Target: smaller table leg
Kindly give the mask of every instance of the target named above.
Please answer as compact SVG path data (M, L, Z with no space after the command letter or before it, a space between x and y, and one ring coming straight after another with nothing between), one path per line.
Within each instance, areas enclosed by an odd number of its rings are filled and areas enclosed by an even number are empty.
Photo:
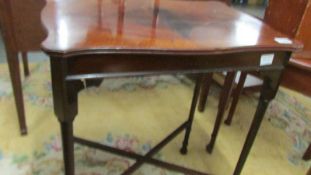
M253 144L258 131L261 123L264 117L265 112L269 103L269 101L265 99L261 98L259 101L259 104L254 118L252 122L251 127L249 131L245 142L243 148L242 152L241 152L239 160L234 171L234 175L239 175L241 172L249 153Z
M234 84L234 81L236 76L236 72L228 72L228 73L226 76L224 86L222 90L220 100L219 99L218 112L216 118L214 129L212 134L211 137L210 143L207 145L206 150L210 153L212 153L220 127L225 111L226 106L230 97L231 91Z
M203 75L201 86L201 92L200 97L198 110L201 112L204 112L205 109L208 96L211 84L212 84L212 81L213 73L208 73L205 75Z
M185 133L185 135L182 147L180 150L181 154L186 154L187 152L187 148L190 134L194 117L195 111L197 105L198 99L200 92L200 90L202 79L200 75L197 79L195 86L192 100L191 107L188 120L187 123L187 127Z
M235 90L233 95L233 99L231 105L227 119L225 120L225 124L230 125L231 125L233 116L235 112L239 99L239 95L240 96L243 89L244 84L247 76L247 73L246 72L242 72L236 89Z
M262 72L264 82L263 83L261 93L255 115L252 122L241 153L233 174L236 175L240 175L249 153L255 140L257 134L263 120L265 113L270 101L274 98L277 92L280 82L282 75L282 71L272 71L268 72Z

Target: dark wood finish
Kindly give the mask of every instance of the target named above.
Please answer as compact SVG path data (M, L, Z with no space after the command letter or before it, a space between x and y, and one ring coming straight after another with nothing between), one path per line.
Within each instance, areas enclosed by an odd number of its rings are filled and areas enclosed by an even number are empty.
M269 103L275 96L279 86L282 74L282 72L278 71L274 71L269 72L264 72L263 74L264 84L263 84L258 106L253 120L249 131L241 153L240 156L239 160L233 174L235 175L239 175L244 165L248 155L254 142L255 136L256 136L261 124L264 117L264 115Z
M57 8L57 12L53 12L57 5L53 1L49 2L43 13L44 22L47 29L50 34L43 44L44 51L50 55L56 56L67 57L88 54L96 52L97 54L118 53L126 54L133 51L138 54L180 54L185 55L194 54L198 55L228 53L243 51L293 51L292 45L288 45L280 44L274 41L275 36L282 37L286 36L274 30L257 19L233 9L220 2L208 1L181 1L177 3L173 1L160 1L159 19L155 27L151 22L158 17L153 15L154 12L143 8L137 9L137 3L130 3L126 5L125 12L121 11L117 13L119 4L114 1L102 1L103 14L97 13L97 0L90 0L87 4L79 0L73 4L71 0L66 0ZM216 13L212 13L215 8L227 11L220 16ZM80 32L69 32L68 29L74 28L79 29ZM66 19L59 20L59 17L66 12ZM116 24L108 22L122 19L127 22L120 21ZM149 2L141 2L143 5L151 7ZM198 8L207 10L194 13ZM245 33L251 33L253 34L245 38ZM164 20L166 17L173 20L169 22ZM232 32L231 28L236 28L238 32ZM78 11L81 16L77 16L74 12ZM208 25L204 21L209 21L212 25ZM206 34L206 30L214 31ZM239 20L237 23L225 21L234 21ZM189 27L180 27L185 24ZM155 31L157 35L151 35ZM118 17L123 14L124 18ZM175 32L169 29L174 28ZM70 5L71 9L66 8ZM132 20L138 20L136 23Z
M40 13L45 4L44 0L0 0L0 19L1 31L3 36L7 58L14 95L18 118L19 119L20 131L22 135L27 134L27 129L25 117L25 113L20 72L18 56L21 51L22 55L22 59L24 64L24 72L27 77L29 74L29 70L27 61L26 56L26 52L34 50L40 50L40 44L44 39L46 35L41 25L40 18Z
M18 119L19 123L20 131L21 135L26 135L27 133L27 129L25 115L24 103L22 90L22 86L20 74L19 60L18 55L16 52L11 52L11 46L8 45L10 45L9 42L5 41L6 45L7 60L9 67L10 76L15 100L15 104L16 106ZM4 40L11 40L8 38Z
M188 146L189 139L192 126L192 125L194 118L196 108L198 100L199 94L200 94L200 90L202 79L202 77L198 77L200 78L197 78L197 82L196 82L193 96L192 100L191 109L190 107L189 117L187 123L187 127L185 132L185 136L183 142L182 148L180 150L181 154L187 154L188 150L187 148Z
M222 90L221 95L218 106L218 110L214 127L211 137L210 143L207 145L206 150L210 153L212 153L216 140L220 127L225 111L231 92L232 88L233 88L234 82L236 76L236 72L228 72L225 80L224 87Z
M294 0L270 0L269 5L266 11L264 21L285 34L289 35L290 37L295 38L303 42L304 46L303 50L294 54L289 63L290 63L285 70L284 77L282 81L282 85L299 92L307 95L311 97L311 31L308 26L311 26L311 0L292 1ZM231 125L232 120L239 97L239 94L235 94L231 106L228 116L225 122L227 125ZM243 76L239 81L239 85L244 84L245 80ZM310 155L311 153L308 153L309 148L305 154L306 155ZM242 90L237 87L237 91Z
M211 84L213 79L212 80L213 76L213 73L209 73L203 76L201 91L200 99L199 104L198 110L201 112L204 112L207 101L207 99L209 92Z
M51 59L51 68L52 82L56 82L52 84L53 91L54 109L55 113L57 116L60 123L61 129L63 150L64 166L64 171L66 175L74 175L74 160L73 125L73 121L77 113L77 96L78 91L84 88L82 81L78 81L64 82L67 70L65 63L66 60L54 58L55 59Z
M230 107L227 119L225 121L226 124L229 125L231 124L234 113L235 113L236 107L238 103L239 97L243 90L243 87L247 76L247 72L242 72L240 76L238 84L235 90L234 90L232 102Z
M280 75L289 59L289 54L302 46L297 42L287 45L279 44L274 41L275 36L286 37L255 18L235 10L223 3L212 1L163 1L157 0L152 3L143 0L124 3L124 1L76 0L68 0L56 1L50 0L42 13L42 18L49 35L42 45L43 50L50 56L51 63L54 106L55 113L62 126L65 162L65 169L66 175L73 175L74 171L72 146L72 124L78 110L77 101L77 93L84 87L80 79L91 79L96 78L180 73L185 74L201 74L226 71L231 72L227 82L233 81L235 72L239 70L249 71L254 70L263 72L265 83L260 104L266 103L274 97L279 84ZM137 166L142 162L161 166L190 174L195 173L185 168L162 162L150 158L154 150L146 156L140 156L111 148L85 140L82 141L76 138L77 142L119 154L131 156L138 161ZM265 108L259 105L251 128L234 174L240 174L255 138L264 114ZM183 147L187 145L200 85L196 84L189 120L182 126L187 130ZM270 65L260 66L261 55L266 53L275 53L274 62ZM156 150L178 133L181 130L177 129L157 146ZM212 136L211 145L214 145L217 136L218 128ZM224 94L221 103L227 103L227 98ZM248 38L244 37L244 33L249 33Z
M60 122L61 127L62 145L63 151L64 165L65 175L70 174L74 175L75 174L74 165L74 154L73 135L73 126L72 122Z
M23 135L27 134L27 129L25 119L24 105L22 91L21 85L20 70L19 65L18 54L14 40L14 34L12 30L11 31L12 25L10 17L8 14L10 14L9 8L4 8L9 6L7 5L8 1L1 0L0 3L0 15L1 29L4 41L6 51L9 68L13 91L15 99L15 103L17 108L17 112L19 121L19 125L21 134Z
M267 8L265 14L264 21L270 25L274 28L291 37L296 38L304 42L304 49L301 51L294 54L294 58L291 58L290 63L285 72L285 75L282 84L291 89L293 89L301 93L311 96L311 84L308 82L311 82L311 59L306 59L311 57L311 51L309 52L311 48L311 31L306 27L311 25L310 21L311 17L311 9L309 5L311 1L307 0L296 1L290 0L270 0ZM229 114L225 122L226 124L230 125L233 117L239 96L238 95L234 95L232 104L230 110ZM251 90L260 90L260 85L255 87L251 87ZM245 79L241 79L238 84L244 84ZM250 90L248 88L243 90Z
M206 103L208 96L209 89L211 85L213 82L217 85L221 87L225 86L224 85L224 83L218 80L211 78L211 80L202 80L204 81L201 90L200 100L199 104L199 108L198 108L200 112L204 112L206 105ZM238 83L234 82L234 84L232 87L233 89L230 89L229 90L234 90L234 91L233 95L230 91L229 96L232 96L232 102L238 101L238 99L233 99L239 97L235 92L237 91L241 91L240 94L246 92L258 92L261 90L261 86L263 85L257 85L245 87L243 85L240 90L236 89L234 89L235 88L240 84L244 84L244 82L240 82L240 80ZM232 110L232 116L234 115L235 107L232 107L231 112ZM254 72L251 72L251 74L255 74L255 76L259 76L258 73ZM218 76L223 76L225 80L225 75L222 75L222 73L218 73ZM229 102L225 108L227 110L230 105L230 103ZM242 72L243 75L246 72ZM243 81L245 81L244 79ZM225 91L224 93L226 93Z
M311 160L311 144L310 144L305 153L303 157L304 161L305 159L306 161Z

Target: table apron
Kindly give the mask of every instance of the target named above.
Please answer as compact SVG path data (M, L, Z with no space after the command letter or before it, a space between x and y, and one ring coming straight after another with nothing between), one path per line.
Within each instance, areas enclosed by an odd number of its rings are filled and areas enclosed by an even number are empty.
M88 79L97 78L120 77L146 75L173 74L188 74L212 72L235 71L251 71L274 70L279 70L284 68L288 60L287 52L275 52L273 62L271 65L261 65L261 56L268 53L240 53L220 55L196 56L182 56L160 55L86 55L68 58L66 58L67 73L66 80Z

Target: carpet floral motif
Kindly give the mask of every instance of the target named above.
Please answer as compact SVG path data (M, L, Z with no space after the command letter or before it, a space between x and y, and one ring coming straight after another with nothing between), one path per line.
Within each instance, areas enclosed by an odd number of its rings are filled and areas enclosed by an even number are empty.
M52 136L43 146L42 150L33 152L32 155L7 155L0 153L0 164L1 174L28 175L48 175L63 174L62 148L60 138L59 136ZM128 168L135 161L120 157L104 152L76 144L75 149L76 175L118 175ZM130 152L134 152L140 154L146 154L151 148L151 143L142 143L134 136L127 135L115 136L109 133L101 142L102 143L117 148ZM138 175L145 174L150 174L146 172L153 172L154 175L163 175L161 174L173 175L178 173L170 172L153 166L145 165L136 171ZM162 155L158 154L154 158L161 159Z
M292 164L297 165L310 166L311 164L310 162L306 162L301 159L305 151L309 145L311 141L311 122L310 120L311 112L309 108L307 108L297 101L297 99L284 93L284 91L279 91L276 98L271 103L268 109L267 114L272 125L285 131L292 141L293 145L292 150L288 155L288 159Z

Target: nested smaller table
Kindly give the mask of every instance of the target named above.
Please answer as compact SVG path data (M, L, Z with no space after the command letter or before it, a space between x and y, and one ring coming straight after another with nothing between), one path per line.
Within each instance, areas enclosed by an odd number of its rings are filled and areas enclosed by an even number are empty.
M74 175L74 142L108 151L137 160L137 162L122 174L131 174L144 163L156 165L190 174L206 174L173 164L154 159L151 157L178 134L185 130L185 137L180 153L186 153L190 133L200 87L201 75L210 72L254 71L259 71L263 78L264 82L258 106L234 173L236 175L240 173L253 144L268 104L274 97L278 89L283 70L289 59L291 53L302 47L299 43L290 40L261 21L248 15L235 10L223 3L214 1L154 0L135 0L131 1L121 0L49 0L42 14L42 20L49 35L42 45L43 50L50 56L51 63L54 110L60 123L62 136L65 170L66 175ZM198 75L188 120L183 123L173 132L144 156L120 150L73 136L73 121L78 112L77 94L83 87L82 79L97 79L109 77L168 74L177 74L175 73L192 74ZM207 148L210 153L213 149L222 119L223 113L218 113L217 118L210 142ZM276 41L276 36L287 42ZM232 77L228 82L233 81Z

